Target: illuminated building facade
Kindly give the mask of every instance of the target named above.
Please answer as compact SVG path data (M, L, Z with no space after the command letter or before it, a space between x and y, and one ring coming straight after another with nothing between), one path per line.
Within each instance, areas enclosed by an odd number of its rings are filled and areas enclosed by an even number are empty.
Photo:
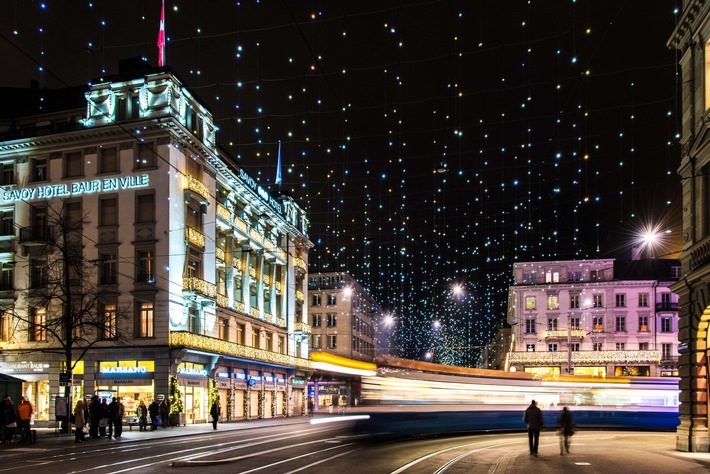
M321 273L309 273L308 288L308 310L311 327L311 353L325 353L341 357L345 361L362 361L372 363L375 359L375 323L379 315L379 306L371 295L349 274L340 272L325 272ZM353 390L353 382L359 379L358 374L345 372L335 368L327 371L321 367L317 370L309 387L309 395L317 400L316 407L331 406L333 397L344 396L350 403L357 399L357 389Z
M669 288L679 278L679 262L674 260L636 260L616 263L614 259L595 259L593 260L514 263L514 285L509 288L509 307L508 322L513 328L513 351L508 354L507 367L511 370L554 375L570 373L597 377L614 376L678 376L678 298Z
M43 267L56 256L48 239L48 211L61 205L75 216L84 216L84 224L78 236L82 259L96 267L96 275L87 275L82 288L110 289L111 298L102 297L94 310L107 328L82 335L92 344L84 355L78 345L72 352L79 361L73 371L73 399L96 393L122 397L130 415L139 401L169 395L170 379L178 380L186 423L205 421L209 415L209 390L218 390L224 420L297 415L304 412L306 382L312 370L309 354L307 314L303 296L307 291L308 221L304 211L287 195L273 195L228 158L215 144L215 126L210 113L169 69L128 71L90 87L76 106L37 116L16 115L1 132L0 159L3 169L0 208L3 217L0 249L2 322L0 370L25 380L23 390L35 406L38 423L55 421L55 397L62 394L67 381L56 337L42 330L37 321L60 317L61 309L34 307L33 295L42 290Z
M710 4L704 0L684 0L682 13L677 16L675 29L667 45L676 50L680 68L679 86L682 112L681 161L678 170L682 185L683 248L681 257L683 278L672 288L680 297L680 384L681 393L680 418L676 446L679 451L710 452L710 380L710 179L710 137L707 132L710 107Z

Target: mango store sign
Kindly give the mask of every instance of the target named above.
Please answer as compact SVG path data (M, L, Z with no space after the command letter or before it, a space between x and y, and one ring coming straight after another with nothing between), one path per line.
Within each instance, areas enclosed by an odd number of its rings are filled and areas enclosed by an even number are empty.
M67 183L47 185L29 188L10 189L2 191L2 199L4 203L10 203L18 201L30 201L44 199L74 197L86 194L133 189L147 187L149 186L149 175L145 174L144 175L123 177L84 181L78 181Z

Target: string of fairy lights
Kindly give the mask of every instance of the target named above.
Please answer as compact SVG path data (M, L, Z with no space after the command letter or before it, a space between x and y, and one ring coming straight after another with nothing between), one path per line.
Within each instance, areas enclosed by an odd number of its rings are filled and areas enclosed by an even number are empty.
M612 1L504 2L469 2L448 0L332 2L238 1L206 5L190 0L166 0L166 62L209 107L219 128L217 141L246 171L272 190L288 191L308 210L314 247L308 259L311 271L345 271L353 275L398 322L393 333L395 355L416 358L436 346L437 362L473 366L505 309L514 261L591 258L627 250L630 236L651 221L668 228L678 225L680 183L676 176L678 124L675 80L677 59L664 45L679 15L679 1L652 9ZM88 83L115 73L119 59L139 55L155 65L160 1L123 2L108 0L67 4L57 1L15 2L0 20L1 49L15 66L4 85L23 86L36 79L43 88ZM275 184L278 142L282 142L283 184ZM461 285L464 291L454 294L452 285Z

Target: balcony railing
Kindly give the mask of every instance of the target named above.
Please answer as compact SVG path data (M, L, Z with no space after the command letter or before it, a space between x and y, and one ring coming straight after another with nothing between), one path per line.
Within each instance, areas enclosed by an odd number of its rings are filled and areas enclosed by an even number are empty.
M215 255L218 260L224 261L225 259L225 250L219 247L216 247L215 250Z
M311 327L308 323L300 322L295 322L294 325L294 331L296 332L300 332L304 334L310 334L311 332Z
M661 361L660 352L654 350L650 351L575 351L571 352L573 365L609 364L636 363L646 363L657 364ZM569 353L567 351L547 352L521 352L518 351L510 353L510 364L533 365L566 365L568 360Z
M218 203L216 209L216 215L228 223L232 222L231 221L231 212L223 205Z
M304 302L304 295L302 291L298 290L296 290L295 295L296 300L300 302Z
M179 331L170 333L169 345L173 347L187 348L221 354L232 357L255 360L264 362L296 367L312 369L312 364L310 360L255 348L219 339L187 332Z
M544 338L556 338L560 339L567 338L569 334L568 335L568 330L548 330L544 332ZM585 334L584 330L573 329L571 332L571 337L576 338L583 338Z
M20 236L19 240L21 244L45 244L54 240L54 235L53 228L48 226L32 226L20 228Z
M229 300L227 296L219 294L217 294L216 297L216 302L219 307L226 308L229 306Z
M216 285L215 285L197 277L183 277L183 291L194 291L208 297L213 298L216 296Z
M204 202L208 202L210 197L210 192L206 185L196 178L189 175L185 177L186 181L186 189L193 192L197 194L203 198Z
M201 232L191 227L185 227L186 234L186 238L189 243L198 247L204 249L205 245L205 235Z
M678 365L678 356L669 356L665 355L661 357L660 365L666 367L677 367Z
M307 265L303 259L299 257L295 257L294 260L294 267L303 271L307 273L308 269Z
M656 311L668 311L677 312L678 310L678 303L664 302L659 302L661 303L656 303Z

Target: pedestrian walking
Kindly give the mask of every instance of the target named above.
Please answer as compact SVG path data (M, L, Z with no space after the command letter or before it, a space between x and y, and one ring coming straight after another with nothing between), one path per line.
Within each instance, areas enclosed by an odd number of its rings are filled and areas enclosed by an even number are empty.
M139 420L139 431L144 431L147 427L147 408L143 400L141 400L138 407L137 411L137 415Z
M17 423L20 430L20 442L25 443L30 443L31 439L30 424L33 412L33 408L30 402L23 396L21 396L20 403L17 407L17 417L18 419Z
M84 431L86 424L86 414L85 403L83 399L79 399L76 404L74 411L75 438L75 442L78 443L86 441Z
M567 407L564 407L558 418L558 425L559 429L558 433L560 437L560 455L569 454L570 452L570 438L574 433L575 429L572 414Z
M159 421L160 419L159 406L156 400L153 400L148 407L148 412L150 416L151 420L151 427L150 431L156 431L158 426L163 420Z
M526 410L524 416L524 421L527 426L529 443L530 455L537 457L538 455L538 450L540 431L543 427L544 424L542 411L538 408L535 400L532 400L530 405Z
M159 412L162 423L163 428L166 428L168 424L168 405L167 405L165 400L162 400L159 405Z
M313 398L309 397L308 400L308 411L309 417L313 417L314 407L314 403Z
M216 430L217 428L217 424L219 420L219 417L221 413L221 410L219 402L216 398L212 405L210 411L210 413L212 420L213 429Z

